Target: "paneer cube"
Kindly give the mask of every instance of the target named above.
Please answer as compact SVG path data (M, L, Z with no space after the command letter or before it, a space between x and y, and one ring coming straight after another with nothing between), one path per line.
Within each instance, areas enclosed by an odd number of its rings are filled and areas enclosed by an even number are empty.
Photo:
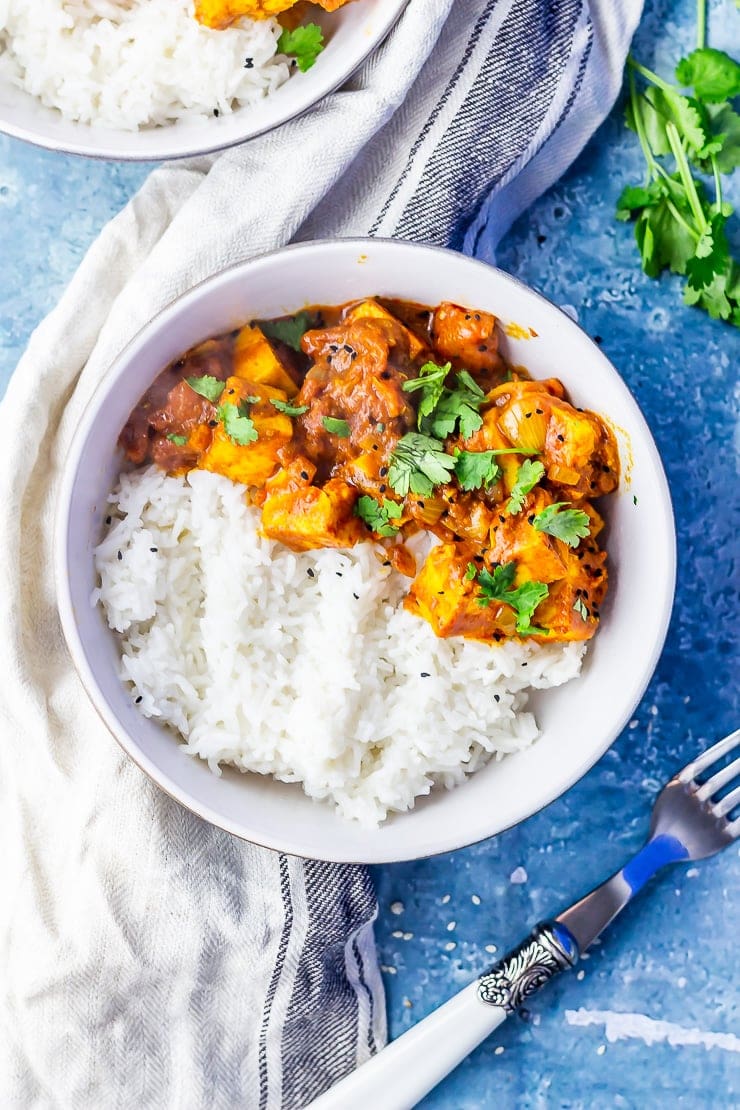
M378 319L390 321L401 330L408 340L409 348L409 354L412 360L416 359L426 348L425 343L380 304L371 298L352 307L343 319L347 322L363 319Z
M353 511L359 494L355 489L339 479L333 478L320 488L306 484L303 488L282 489L278 486L276 492L269 492L262 507L262 530L265 536L279 541L297 552L329 547L351 547L366 535L363 525Z
M433 548L419 574L412 584L404 604L409 611L427 620L438 637L461 636L483 640L495 639L497 635L514 634L515 620L513 612L508 606L494 602L487 606L478 605L479 589L475 582L469 579L467 572L471 557L469 552L452 543L439 545Z
M258 326L249 324L241 329L236 339L233 355L234 361L234 375L253 383L269 385L285 391L287 397L292 398L297 393L298 387L291 375L281 362L271 345Z
M221 419L213 430L212 440L197 463L200 468L223 475L233 481L259 488L275 473L279 466L278 452L292 439L293 427L291 418L277 412L270 399L287 400L284 390L234 377L227 379L220 399L219 410L225 405L247 404L250 418L257 433L257 439L245 445L238 444L228 434ZM258 401L248 402L250 397L257 397Z

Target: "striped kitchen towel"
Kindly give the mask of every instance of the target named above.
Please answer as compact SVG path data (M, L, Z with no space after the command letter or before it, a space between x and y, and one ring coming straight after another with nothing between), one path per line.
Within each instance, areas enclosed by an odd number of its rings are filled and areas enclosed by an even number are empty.
M3 896L0 900L0 1106L90 1109L301 1108L385 1043L384 999L371 928L378 908L366 870L298 860L238 842L194 817L159 792L119 752L90 707L64 651L56 616L51 559L52 517L60 466L81 410L112 359L137 330L174 297L224 266L298 238L371 233L450 245L489 259L511 221L564 171L608 111L618 92L627 46L639 16L640 0L411 0L390 38L349 84L296 121L220 156L161 166L94 244L59 305L35 333L2 405L2 424L15 430L0 459L0 499L6 514L0 545L0 796L0 829L4 845Z

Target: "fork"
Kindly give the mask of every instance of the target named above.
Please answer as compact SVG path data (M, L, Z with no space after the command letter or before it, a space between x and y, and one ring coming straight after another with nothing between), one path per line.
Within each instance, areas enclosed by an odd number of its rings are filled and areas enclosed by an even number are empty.
M721 768L718 763L740 745L740 730L735 731L684 767L665 786L655 802L647 842L622 869L554 919L540 923L524 941L500 960L495 966L310 1105L312 1110L410 1110L483 1040L559 972L572 968L582 954L655 874L666 864L699 860L719 852L740 836L740 817L730 820L732 810L740 805L740 756ZM718 793L738 779L738 785L720 797ZM710 775L701 785L697 780L704 774Z

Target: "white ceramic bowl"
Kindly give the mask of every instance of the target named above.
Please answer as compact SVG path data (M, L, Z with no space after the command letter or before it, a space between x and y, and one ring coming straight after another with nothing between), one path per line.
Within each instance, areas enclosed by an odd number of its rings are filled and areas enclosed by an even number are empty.
M204 818L248 840L296 854L332 860L378 862L415 858L460 847L497 833L535 813L574 784L608 748L632 714L655 667L664 640L672 604L675 572L675 539L669 492L656 447L635 401L613 367L586 334L561 311L509 275L456 253L394 241L345 240L294 246L235 267L198 286L166 309L129 345L100 385L78 429L66 464L60 499L56 551L59 609L70 650L85 687L108 728L138 765L167 792ZM92 551L99 540L106 498L122 467L115 438L138 399L162 369L192 345L250 319L289 313L309 303L339 304L374 293L434 304L446 299L494 312L503 322L533 329L537 338L506 338L507 355L539 377L561 377L575 404L606 414L617 431L624 472L620 490L607 501L610 589L599 632L589 647L582 677L534 699L542 737L527 750L485 767L460 787L420 800L412 812L394 817L378 830L367 830L341 820L328 807L307 800L300 787L230 770L218 779L203 762L186 755L173 735L139 714L117 676L119 648L100 611L89 604L95 581Z
M358 0L330 15L316 11L311 18L324 27L327 44L314 66L306 74L294 73L286 83L254 107L246 107L221 118L179 123L135 132L119 131L66 120L56 111L44 106L34 97L0 79L0 131L52 150L114 160L159 160L204 154L234 145L275 128L301 114L333 90L341 86L382 41L399 17L408 0Z

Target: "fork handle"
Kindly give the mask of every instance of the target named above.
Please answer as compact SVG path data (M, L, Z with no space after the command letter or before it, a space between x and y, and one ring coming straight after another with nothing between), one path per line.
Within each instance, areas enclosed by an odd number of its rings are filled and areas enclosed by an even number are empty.
M311 1104L311 1110L378 1110L410 1110L532 994L562 970L572 967L578 958L578 948L571 934L557 923L543 923L535 928L528 938L508 954L476 982L472 983Z

